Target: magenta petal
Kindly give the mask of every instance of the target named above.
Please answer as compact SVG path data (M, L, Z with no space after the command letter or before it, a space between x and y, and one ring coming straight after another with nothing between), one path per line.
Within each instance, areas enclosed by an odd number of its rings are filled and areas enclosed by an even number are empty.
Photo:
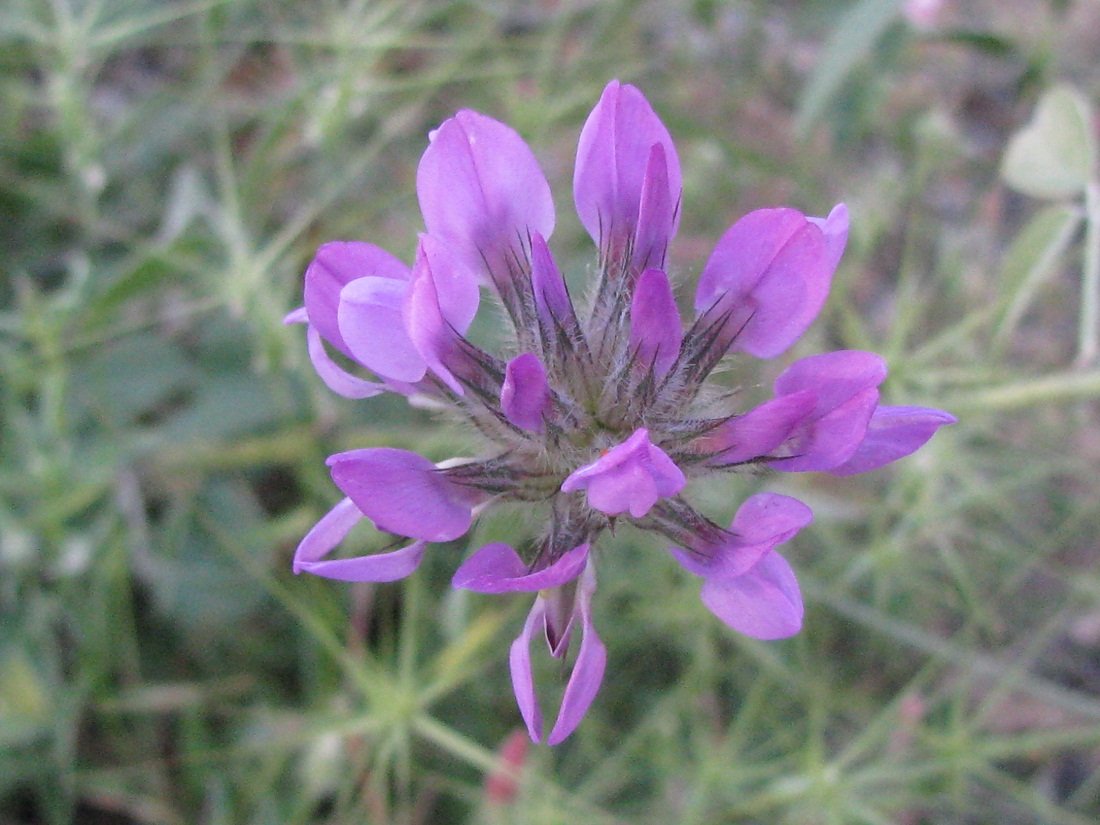
M508 421L521 429L537 433L543 429L543 416L551 396L545 368L537 357L530 353L524 353L510 360L506 366L505 376L501 391L501 408Z
M817 403L817 393L808 389L772 399L732 419L701 440L701 446L708 451L720 452L710 463L719 466L734 464L765 456L782 445L795 428L811 414Z
M605 671L607 655L605 647L594 630L591 611L591 601L596 584L594 571L590 563L585 569L577 589L575 610L580 613L582 632L581 645L563 696L557 719L547 741L551 745L556 745L566 738L576 729L598 692Z
M646 428L639 428L629 439L610 449L596 461L573 472L561 485L561 491L568 492L581 489L587 490L589 505L609 515L617 515L628 511L635 519L644 516L659 498L675 495L686 485L686 479L683 473L664 452L650 441Z
M425 360L413 344L405 330L403 318L403 306L409 290L409 282L375 277L362 277L351 282L341 291L338 313L340 330L347 347L355 359L380 376L404 382L416 382L424 377L427 367Z
M526 725L530 737L535 744L541 741L542 731L542 721L533 679L530 647L537 625L544 620L545 610L545 600L540 596L536 600L526 620L520 635L511 644L509 654L509 662L514 692L521 715Z
M300 323L308 323L309 319L308 314L304 306L291 311L284 317L283 322L286 325L290 325Z
M359 399L371 397L379 394L387 389L386 385L361 379L347 372L334 362L325 349L324 341L316 328L311 323L307 328L307 350L312 364L326 386L338 394L348 398Z
M533 233L531 239L531 283L535 301L536 311L545 336L553 341L561 330L575 338L579 336L579 324L564 280L543 237L537 233Z
M663 149L664 175L667 197L654 194L646 197L654 216L666 210L652 205L662 203L678 204L682 185L679 161L670 135L638 88L613 80L605 88L599 101L587 119L579 138L574 179L574 196L578 215L589 234L605 254L613 248L623 248L632 241L639 226L639 216L652 147L659 144ZM654 237L660 222L650 217L646 237ZM675 231L675 221L668 230L669 238Z
M532 572L520 559L512 548L502 543L492 543L482 547L459 567L452 580L452 587L484 593L531 592L559 586L576 578L584 567L589 551L589 544L583 544L565 553L552 564L546 567Z
M735 223L720 239L700 276L695 299L696 310L701 313L712 309L729 314L728 325L739 332L733 343L733 348L763 358L775 357L791 346L812 323L827 296L833 272L832 255L821 230L794 209L764 209L750 213Z
M869 422L878 402L879 394L877 389L868 389L857 393L852 398L824 415L797 428L783 447L791 455L769 463L773 468L788 472L825 471L833 469L849 459L856 451L865 438Z
M330 242L320 247L305 273L304 301L311 323L317 327L322 337L347 356L353 356L343 339L338 323L337 310L341 291L346 284L363 277L375 277L403 281L409 279L409 267L391 254L372 244L360 242Z
M417 192L428 233L448 245L471 272L487 275L486 268L505 267L510 256L520 250L516 247L534 231L548 238L553 231L555 219L550 189L534 155L518 133L504 124L475 112L463 110L443 123L432 135L417 171Z
M772 640L790 637L800 631L804 610L801 595L795 576L789 564L776 552L772 551L765 555L751 570L740 576L732 578L718 577L707 578L703 586L701 596L704 605L731 628L751 637L764 640Z
M779 545L789 540L812 521L813 513L809 507L797 499L779 494L761 493L752 496L742 504L729 528L727 542L715 545L701 545L688 550L674 547L670 549L681 565L694 574L708 578L729 579L739 577L751 569L766 555Z
M844 476L873 470L913 453L927 442L939 427L955 423L957 418L944 411L930 408L899 406L879 406L871 416L866 435L853 455L843 463L829 470L833 475Z
M478 498L477 494L450 481L427 459L414 453L390 448L367 448L332 455L328 460L334 482L379 529L397 534L434 542L450 541L464 534L470 527L472 509Z
M645 367L651 366L658 377L664 376L676 361L683 338L681 321L671 286L665 273L657 269L648 269L642 273L636 284L631 307L631 347L638 362Z
M296 550L293 563L293 571L296 575L303 570L305 565L316 563L335 548L364 516L349 498L344 498L319 520L300 542Z

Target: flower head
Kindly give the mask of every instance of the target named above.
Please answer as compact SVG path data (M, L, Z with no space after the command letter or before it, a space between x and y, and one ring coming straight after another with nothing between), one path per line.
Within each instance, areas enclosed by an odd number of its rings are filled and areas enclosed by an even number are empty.
M608 655L592 624L599 539L622 522L660 534L681 566L703 578L702 603L728 626L759 639L779 639L798 632L804 611L795 575L776 549L812 520L809 507L790 497L762 492L747 499L727 529L694 508L684 493L689 480L739 470L822 471L843 475L871 470L912 453L954 417L936 409L878 405L886 364L873 353L839 350L794 361L775 381L773 398L746 411L708 400L707 379L725 357L770 358L786 352L810 326L823 305L848 234L848 211L840 204L824 218L807 217L792 209L762 209L739 219L720 239L697 281L694 318L683 325L667 273L668 250L678 226L681 200L680 164L668 131L637 88L611 81L581 131L574 181L575 208L600 253L590 304L576 307L547 243L556 221L549 187L530 149L512 128L475 112L461 111L433 132L416 177L425 226L412 267L367 242L324 244L306 272L305 305L286 320L306 323L310 358L328 387L354 399L385 392L424 397L464 419L494 446L484 457L435 465L415 453L385 448L354 450L329 458L333 480L346 496L301 540L293 569L344 580L391 581L415 571L428 544L460 538L481 509L503 501L544 502L551 516L529 554L497 542L478 549L455 573L453 586L485 593L534 592L534 604L509 657L516 698L532 740L544 736L530 652L536 633L545 638L550 656L565 660L577 635L576 655L548 743L559 743L577 727L601 684ZM485 351L465 337L480 303L485 286L508 317L513 335L508 358ZM325 560L362 517L398 538L392 551L355 559ZM351 373L333 359L330 348L374 375L374 380Z

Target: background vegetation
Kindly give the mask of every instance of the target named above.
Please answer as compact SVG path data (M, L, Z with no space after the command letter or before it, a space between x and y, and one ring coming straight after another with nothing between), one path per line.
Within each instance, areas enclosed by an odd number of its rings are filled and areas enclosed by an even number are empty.
M1100 92L1100 6L1094 2L658 0L8 0L0 11L0 815L2 825L236 823L901 823L1093 823L1100 817L1100 511L1096 279L1100 277L1094 102ZM437 547L417 574L400 585L353 586L290 574L295 543L338 496L323 466L328 453L363 445L413 446L436 459L461 450L461 435L392 399L339 400L310 372L301 331L280 321L300 301L301 273L317 245L334 238L373 240L409 260L421 225L412 179L428 130L462 106L512 123L533 145L554 188L560 218L554 246L572 277L583 281L593 253L571 209L572 154L583 118L611 76L639 84L676 137L685 173L684 218L672 259L686 294L719 233L748 209L785 204L819 215L841 199L853 210L853 236L826 311L794 355L841 347L875 349L889 358L888 401L945 407L961 419L916 456L865 477L758 478L711 492L710 510L728 514L756 486L799 494L818 516L788 549L808 596L806 629L789 642L761 643L731 633L698 603L698 586L656 548L625 535L602 552L596 622L611 654L606 684L581 729L560 748L524 747L505 662L528 601L453 593L447 583L467 544Z

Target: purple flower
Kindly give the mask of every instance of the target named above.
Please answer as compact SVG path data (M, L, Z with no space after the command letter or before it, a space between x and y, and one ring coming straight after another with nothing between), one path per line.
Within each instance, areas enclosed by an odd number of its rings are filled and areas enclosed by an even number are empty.
M486 544L457 569L452 585L482 593L534 592L534 605L508 657L518 706L533 740L543 739L543 725L531 657L536 634L545 638L550 656L573 663L548 743L559 743L577 727L600 687L608 655L592 624L599 537L623 521L664 536L679 563L702 580L702 603L731 628L762 640L789 637L802 626L803 604L794 573L776 549L812 521L810 509L791 497L761 492L746 499L727 529L696 510L684 493L689 481L724 472L821 471L843 476L874 469L912 453L954 417L933 408L879 405L886 364L871 352L839 351L797 359L777 377L772 398L745 409L734 395L706 390L708 377L725 358L774 358L790 349L822 308L847 238L849 215L842 204L820 219L789 209L759 209L736 222L720 239L698 278L694 318L683 324L666 270L680 214L682 180L676 150L664 125L636 87L611 82L580 132L574 182L575 208L600 252L591 301L578 310L546 241L556 222L549 188L532 152L514 130L481 114L463 110L433 132L416 177L425 227L411 268L370 243L340 242L323 245L306 272L305 305L286 320L306 323L310 357L325 383L338 393L357 399L388 391L419 399L466 422L491 446L481 458L435 464L411 452L382 448L354 450L329 458L333 480L345 497L307 534L295 554L294 569L343 580L391 581L415 571L428 544L464 536L479 511L500 502L540 502L550 511L546 527L523 555L503 543ZM483 350L465 336L480 303L481 286L500 304L511 331L507 358ZM384 552L358 558L326 559L363 517L396 539Z

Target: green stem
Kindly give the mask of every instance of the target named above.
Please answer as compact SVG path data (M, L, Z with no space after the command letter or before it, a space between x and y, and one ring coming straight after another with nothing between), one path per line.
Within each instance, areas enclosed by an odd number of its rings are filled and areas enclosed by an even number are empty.
M1077 365L1082 367L1094 364L1100 351L1100 182L1091 179L1085 189L1086 225L1083 255L1083 274L1081 292L1081 310L1078 346Z

